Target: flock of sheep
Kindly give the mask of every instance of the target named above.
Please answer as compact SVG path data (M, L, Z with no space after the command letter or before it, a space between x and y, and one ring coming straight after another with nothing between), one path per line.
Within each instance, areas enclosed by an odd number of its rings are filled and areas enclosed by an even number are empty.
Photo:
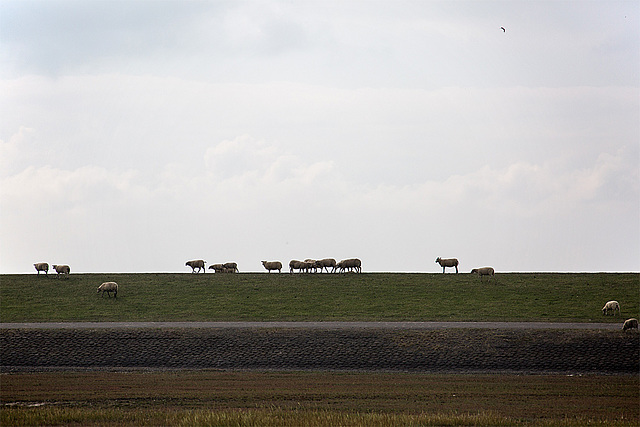
M291 260L289 264L290 274L296 270L301 273L320 272L326 271L329 272L338 272L342 273L348 271L359 273L362 271L361 260L356 258L346 259L339 262L332 258L327 258L319 260L307 259L303 261ZM213 264L208 267L216 273L231 273L240 272L236 262L229 262L222 264ZM205 267L206 261L200 259L187 261L184 265L192 268L192 273L206 273ZM264 268L269 272L276 270L281 273L283 266L280 261L261 261Z
M331 273L348 271L362 273L362 264L360 259L356 258L347 259L337 262L332 257L319 260L307 259L303 261L291 260L288 265L291 274L296 270L301 273L320 272L326 271ZM208 267L217 273L232 273L239 272L237 263L233 262L218 264L213 264ZM115 282L104 282L97 289L97 293L107 293L109 298L112 292L116 299L119 285ZM439 257L434 261L442 266L444 274L447 267L455 268L457 274L459 262L456 258L443 259ZM192 268L192 273L206 272L204 259L187 261L185 265ZM613 300L607 302L602 309L603 315L620 313L620 304ZM472 268L471 273L476 274L481 278L485 276L493 277L496 273L492 267ZM269 273L273 270L281 271L283 267L281 261L262 261L262 265ZM52 265L58 277L68 277L70 273L70 267L66 265ZM638 319L632 318L626 320L623 325L623 331L630 329L638 329ZM48 275L49 263L34 263L38 275L42 272Z
M57 272L57 277L64 276L68 277L70 273L70 267L67 265L52 265L53 269ZM42 270L46 274L48 274L49 267L49 263L35 263L34 266L38 275Z

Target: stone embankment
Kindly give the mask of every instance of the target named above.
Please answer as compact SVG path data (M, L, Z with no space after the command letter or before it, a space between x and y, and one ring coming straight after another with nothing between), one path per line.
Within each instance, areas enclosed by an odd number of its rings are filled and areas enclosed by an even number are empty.
M513 373L576 373L637 374L640 370L640 335L635 331L624 333L620 330L497 329L460 328L432 329L394 329L372 328L336 329L310 328L117 328L73 329L0 329L0 364L2 372L57 369L170 369L273 370L342 370L462 373L508 372Z

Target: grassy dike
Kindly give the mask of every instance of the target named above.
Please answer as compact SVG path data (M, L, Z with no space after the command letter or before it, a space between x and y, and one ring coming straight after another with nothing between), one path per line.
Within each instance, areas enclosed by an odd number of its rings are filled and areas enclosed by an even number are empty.
M132 321L456 321L534 321L619 322L624 318L640 316L640 273L504 273L483 281L471 274L434 274L374 273L352 274L276 274L258 273L224 274L145 274L73 274L67 279L33 275L0 275L0 322ZM101 298L95 290L103 281L117 281L120 287L117 299ZM601 309L604 303L612 299L618 300L623 310L620 317L602 316Z

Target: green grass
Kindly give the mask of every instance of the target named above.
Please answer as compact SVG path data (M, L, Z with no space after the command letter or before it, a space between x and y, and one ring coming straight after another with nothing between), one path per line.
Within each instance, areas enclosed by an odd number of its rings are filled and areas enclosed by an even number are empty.
M224 275L206 274L72 274L69 279L31 275L0 275L0 322L128 321L451 321L531 321L620 322L620 317L602 316L601 308L606 301L613 299L620 301L623 318L640 316L640 273L505 273L484 281L470 274L373 273L355 274L286 274L245 273ZM119 283L120 289L117 299L98 296L96 289L100 283L113 280Z

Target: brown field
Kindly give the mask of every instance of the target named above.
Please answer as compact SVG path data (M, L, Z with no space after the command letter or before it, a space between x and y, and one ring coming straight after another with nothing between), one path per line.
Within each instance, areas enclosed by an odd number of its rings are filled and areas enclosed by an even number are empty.
M272 425L331 425L335 423L351 425L369 424L378 425L414 424L421 425L576 425L590 424L631 426L640 424L640 380L636 375L587 375L583 376L551 375L459 375L380 373L292 372L231 372L205 371L62 372L18 373L0 375L2 409L0 421L2 425L74 424L115 425L150 425L171 424L238 425L249 424Z

